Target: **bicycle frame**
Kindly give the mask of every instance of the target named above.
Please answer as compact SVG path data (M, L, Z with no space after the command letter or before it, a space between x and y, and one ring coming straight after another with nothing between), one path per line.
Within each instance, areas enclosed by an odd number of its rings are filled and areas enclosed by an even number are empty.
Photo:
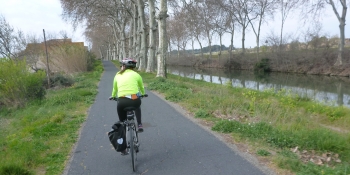
M132 161L132 165L134 173L136 170L136 165L135 161L137 160L137 153L139 150L138 136L137 132L137 128L135 122L135 112L133 111L127 111L127 119L124 123L126 127L126 133L127 148L131 151L129 151L131 155Z

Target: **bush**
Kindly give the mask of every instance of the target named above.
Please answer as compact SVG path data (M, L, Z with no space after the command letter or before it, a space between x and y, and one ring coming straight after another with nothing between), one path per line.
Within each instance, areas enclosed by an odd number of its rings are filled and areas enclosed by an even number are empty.
M254 71L259 72L270 72L271 70L269 62L270 60L268 58L264 58L262 59L261 60L261 61L255 64Z
M3 58L4 59L0 59L0 93L1 91L0 98L0 104L4 104L4 106L11 107L21 107L25 105L28 101L38 99L42 99L45 95L45 90L43 86L43 81L45 77L45 73L41 71L34 73L29 72L26 66L25 60L21 61L16 61Z
M57 74L56 74L50 77L50 88L55 87L68 87L73 85L74 84L74 80L72 78L62 75L64 74L59 73ZM47 84L47 79L45 79L44 82L44 84Z
M25 79L24 84L26 91L25 93L27 98L30 100L40 99L38 100L40 100L44 98L46 93L46 91L44 87L43 79L45 79L45 72L41 71L39 71L35 73L29 73L27 77Z
M96 57L92 52L88 51L87 54L87 71L91 71L93 70L95 66L94 66L96 59Z
M212 116L207 112L207 111L203 109L199 109L199 111L198 109L196 113L195 111L195 117L198 118L207 118Z

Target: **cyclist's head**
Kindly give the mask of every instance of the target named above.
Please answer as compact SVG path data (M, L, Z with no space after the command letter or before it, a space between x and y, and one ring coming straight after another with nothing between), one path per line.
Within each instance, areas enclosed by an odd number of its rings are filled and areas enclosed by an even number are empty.
M121 62L120 60L120 64L123 66L124 65L126 69L129 68L133 69L134 68L136 67L137 60L136 62L134 59L130 58L124 58Z

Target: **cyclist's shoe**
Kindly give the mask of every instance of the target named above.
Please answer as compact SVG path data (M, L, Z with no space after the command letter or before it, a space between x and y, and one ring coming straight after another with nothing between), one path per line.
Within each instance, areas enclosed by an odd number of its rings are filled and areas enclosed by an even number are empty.
M143 132L143 128L142 124L139 124L138 127L138 132Z
M126 149L120 153L122 154L120 155L124 156L129 154L128 150Z

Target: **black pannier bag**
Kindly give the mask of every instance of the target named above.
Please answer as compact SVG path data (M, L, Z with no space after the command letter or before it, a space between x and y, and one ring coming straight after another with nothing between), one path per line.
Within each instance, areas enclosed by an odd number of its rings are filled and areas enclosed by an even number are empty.
M117 152L120 152L125 150L126 148L126 139L124 125L122 123L118 122L112 126L112 129L109 133L108 131L108 136L111 143Z

